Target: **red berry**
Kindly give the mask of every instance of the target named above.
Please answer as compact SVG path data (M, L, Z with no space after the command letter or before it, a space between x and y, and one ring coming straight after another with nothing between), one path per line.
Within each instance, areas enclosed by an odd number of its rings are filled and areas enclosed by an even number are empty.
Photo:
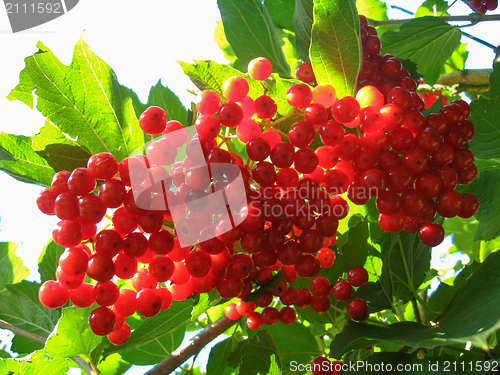
M358 298L356 298L349 302L349 303L346 308L347 313L348 313L351 318L352 319L358 321L364 320L368 315L368 306L365 300Z
M361 266L357 266L349 270L348 275L348 282L353 286L359 287L360 286L365 285L368 281L368 273L365 268Z
M444 239L445 232L441 224L434 223L425 223L420 229L419 234L419 238L421 242L425 245L429 247L434 247L439 245Z
M155 106L150 106L142 113L139 119L139 123L142 129L145 133L154 135L156 134L160 134L164 131L166 124L167 117L165 112L162 108Z
M115 315L113 311L106 307L100 307L93 310L90 314L88 319L90 326L92 330L96 335L103 336L107 335L112 332L115 326L117 320Z

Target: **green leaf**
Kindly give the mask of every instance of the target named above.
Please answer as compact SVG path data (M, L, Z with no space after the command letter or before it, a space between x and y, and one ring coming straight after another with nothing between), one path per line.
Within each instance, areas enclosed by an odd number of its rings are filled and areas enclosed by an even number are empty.
M415 17L434 16L448 15L448 13L442 14L444 12L448 9L448 5L447 1L443 0L425 0L418 8L416 14L415 12Z
M368 256L372 255L376 255L380 256L379 252L368 242L370 237L369 224L365 221L361 221L353 227L348 230L347 235L347 240L340 248L338 254L340 258L335 260L341 263L345 272L356 266L363 266L365 263Z
M53 330L61 314L60 309L48 309L41 304L38 297L39 284L25 280L19 283L5 286L10 295L0 294L0 319L1 319L17 327L46 338ZM29 353L35 350L43 348L43 344L38 343L18 335L15 335L12 346L12 351L19 353Z
M84 308L76 308L72 307L63 309L63 314L57 326L57 329L54 334L50 336L46 343L45 348L47 355L52 358L66 358L78 355L82 355L89 357L93 349L99 345L103 337L95 335L91 329L88 320L91 311L95 309L95 306Z
M86 167L91 153L85 149L58 128L48 120L37 135L33 136L32 145L33 149L50 164L54 171L71 171L79 167Z
M407 58L417 63L419 71L424 75L426 83L432 85L436 83L444 63L449 59L453 52L458 46L460 42L461 32L459 28L450 25L446 22L438 18L432 17L424 17L415 19L401 25L399 32L391 31L386 32L381 36L382 48L382 54L389 53L399 58Z
M492 73L490 74L489 81L490 87L489 91L482 95L486 97L497 102L500 100L500 60L497 54L493 68L494 69Z
M237 58L232 48L228 42L225 34L223 25L222 21L216 21L217 26L214 31L214 39L218 46L223 52L224 58L230 62L231 66L235 67L234 66L235 61L237 61Z
M391 343L401 345L406 345L412 347L425 347L425 343L435 338L436 342L430 342L430 347L438 346L438 338L444 336L444 331L438 328L432 328L424 326L415 322L404 322L396 323L385 326L373 325L349 321L342 332L336 335L330 346L330 357L337 358L341 358L344 354L354 350L364 348L382 343Z
M167 121L176 120L180 122L184 125L188 125L187 122L187 110L182 104L178 97L167 87L162 85L160 79L156 85L151 87L146 105L143 108L141 112L150 106L156 106L160 107L165 110L167 117Z
M251 59L258 57L265 57L271 61L274 71L284 77L290 77L290 69L287 63L281 46L281 42L276 32L275 27L265 6L261 1L255 0L217 0L227 39L241 63L246 66Z
M56 280L55 275L56 270L58 266L58 261L65 249L64 247L57 244L51 239L43 249L43 250L39 257L38 270L40 274L42 283L48 280Z
M454 341L465 344L470 340L474 345L486 350L488 347L488 340L490 335L496 330L500 328L500 270L498 266L500 259L500 252L496 252L489 255L477 269L473 274L468 277L449 304L440 321L440 327L456 338Z
M416 291L425 279L426 272L430 269L431 253L431 248L422 244L418 237L417 233L398 232L400 233L388 234L386 242L381 242L383 266L382 268L381 283L384 283L384 279L389 279L392 287L392 293L396 298L403 299L409 298L411 294L405 284L411 285Z
M458 70L463 70L465 67L465 63L468 57L469 52L466 50L467 44L463 43L460 43L456 50L452 54L443 67L443 73L451 73Z
M289 30L294 31L293 17L295 8L295 0L264 0L265 7L266 7L271 18L275 26L280 28Z
M410 75L413 79L417 81L423 77L417 70L417 64L412 61L408 59L400 59L404 69L406 69L409 71Z
M442 101L443 95L442 95L437 98L437 99L431 106L422 112L426 118L428 114L433 113L439 113L440 110L443 106Z
M369 19L379 21L388 20L387 11L387 5L383 2L379 0L356 0L356 7L359 15L362 15Z
M292 361L299 363L308 363L313 359L321 355L323 351L319 347L315 336L302 324L296 322L291 325L286 326L280 323L265 328L271 333L271 334L278 349L279 357L281 360L281 367L284 373L290 373L290 365Z
M140 326L135 329L127 342L120 346L116 347L112 347L105 351L106 355L113 353L121 353L133 349L141 347L150 343L154 343L158 339L170 333L184 328L191 320L192 302L188 300L184 301L174 302L170 308L160 313L153 317L145 319Z
M144 135L139 125L134 106L138 104L138 98L131 90L119 84L113 70L91 50L81 37L75 47L72 61L69 66L64 65L49 49L40 42L38 44L39 52L25 59L26 66L20 75L20 82L11 92L8 98L21 100L31 107L36 96L38 110L71 139L76 139L79 145L93 154L106 151L113 153L119 161L144 144Z
M354 96L357 84L358 75L360 70L362 57L361 50L359 17L353 0L320 0L314 2L314 23L312 29L312 40L310 49L311 61L318 84L330 84L335 88L337 98L342 98L346 96Z
M16 375L20 373L21 367L21 361L14 359L9 359L0 359L0 374L12 375Z
M304 61L310 61L309 51L311 43L311 34L313 22L313 0L295 0L295 7L293 17L293 22L295 31L297 48L299 53L300 58Z
M475 190L475 194L480 203L479 211L475 214L475 218L479 221L479 224L474 235L474 240L479 240L488 241L500 236L500 224L498 220L500 213L500 196L496 187L497 187L500 182L500 170L496 169L489 170L485 170L480 173L477 186Z
M29 268L25 267L21 258L16 255L16 251L19 245L12 242L0 242L0 294L5 290L5 284L12 284L20 282L30 275Z
M253 338L246 340L246 344L242 346L239 353L241 358L239 375L253 375L258 373L267 374L271 366L271 356L274 355L279 368L282 369L282 365L276 344L270 332L266 330L257 332L257 333Z
M500 143L500 108L494 101L483 99L479 100L476 100L471 103L471 115L469 119L475 126L474 138L471 140L470 145L471 150L478 159L500 158L500 149L498 146Z
M231 370L228 364L228 360L227 359L232 352L235 351L238 345L238 341L235 336L231 336L212 347L209 356L206 370L207 375L226 375L230 374Z
M479 267L480 263L474 262L464 267L456 277L454 277L452 285L449 285L447 279L445 282L441 282L440 284L433 294L430 296L428 306L434 311L440 315L446 308L459 289L470 275Z
M108 356L97 365L97 369L99 370L100 375L120 375L124 373L133 365L123 360L120 354L116 353Z
M185 326L183 326L155 339L145 344L126 351L121 353L122 358L129 363L136 365L151 365L159 362L170 355L173 351L179 347L183 340L185 335Z
M60 359L46 360L44 350L33 352L29 360L16 360L12 359L10 360L0 361L0 374L6 374L37 375L41 374L46 375L66 375L69 369L70 360L66 359Z
M473 236L478 226L478 222L473 218L464 219L457 216L446 220L443 225L445 232L445 236L453 234L452 240L453 246L450 248L449 253L460 252L469 256L471 260L480 261L480 241L473 240Z
M216 290L212 290L211 292L199 294L198 300L194 303L192 314L192 318L194 319L198 317L205 312L210 308L218 304L221 300L220 296Z
M12 177L22 182L37 184L44 186L50 186L52 178L55 172L48 162L34 151L32 147L32 138L24 136L4 133L0 133L0 169Z

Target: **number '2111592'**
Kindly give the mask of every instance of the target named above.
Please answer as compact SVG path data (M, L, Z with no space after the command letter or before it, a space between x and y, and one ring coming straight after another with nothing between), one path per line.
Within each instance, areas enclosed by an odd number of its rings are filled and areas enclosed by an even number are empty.
M19 14L26 14L30 13L33 14L37 13L41 14L43 13L62 14L62 8L60 3L36 3L36 7L34 3L29 4L25 3L21 4L17 3L5 3L6 9L6 13L10 14L14 13Z

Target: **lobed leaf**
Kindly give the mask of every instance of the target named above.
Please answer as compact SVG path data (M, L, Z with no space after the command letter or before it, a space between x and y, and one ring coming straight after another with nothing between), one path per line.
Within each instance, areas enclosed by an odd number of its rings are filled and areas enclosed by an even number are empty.
M337 97L354 96L357 84L358 75L361 67L362 56L361 51L360 30L359 17L353 0L320 0L314 2L314 23L312 27L312 38L310 50L311 61L316 78L318 84L330 84L335 88Z
M401 25L399 32L391 31L386 32L381 36L382 48L382 54L389 53L399 58L407 58L417 63L419 71L423 74L426 83L432 85L436 83L444 63L449 59L453 52L459 45L461 36L461 32L459 28L450 25L446 22L436 17L421 17L410 21Z
M11 92L8 98L12 100L19 99L32 108L36 95L37 109L65 134L76 141L78 145L93 154L106 151L113 153L119 161L144 143L143 133L139 126L134 106L139 104L138 97L129 89L119 84L113 71L105 62L92 52L81 37L75 47L71 64L66 66L45 46L40 41L38 44L39 52L25 59L26 66L20 75L20 82Z

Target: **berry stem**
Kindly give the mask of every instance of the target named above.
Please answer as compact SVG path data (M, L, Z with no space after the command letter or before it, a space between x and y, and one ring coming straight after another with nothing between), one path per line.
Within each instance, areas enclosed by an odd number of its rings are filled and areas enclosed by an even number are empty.
M418 301L422 306L425 310L434 315L435 315L435 311L434 313L429 307L422 299L415 290L413 285L413 281L409 272L408 266L405 258L403 246L401 240L399 240L398 243L400 248L402 261L403 261L403 264L407 278L408 284L406 284L407 288L409 289L416 301Z
M15 334L25 337L33 341L43 344L45 344L46 340L44 337L35 334L13 325L0 319L0 328L9 330ZM98 375L99 373L92 368L84 359L78 356L75 356L70 358L81 367L87 374L92 375Z

